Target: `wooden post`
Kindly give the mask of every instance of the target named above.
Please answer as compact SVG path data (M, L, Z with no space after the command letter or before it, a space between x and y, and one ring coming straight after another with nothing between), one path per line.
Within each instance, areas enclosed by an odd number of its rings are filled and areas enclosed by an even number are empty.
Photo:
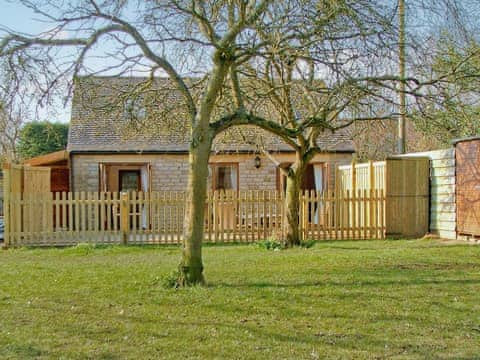
M375 234L374 238L376 239L378 238L377 233L378 235L377 228L378 224L377 224L375 215L377 198L376 196L377 194L375 190L376 189L375 176L375 170L373 162L369 160L369 189L368 193L369 197L369 208L368 217L369 215L368 224L371 229L375 227Z
M355 160L352 160L351 165L351 179L352 189L350 190L355 190L357 186L356 179L356 164Z
M308 190L302 190L304 191L300 191L300 205L301 203L300 219L299 223L301 227L299 230L301 240L306 240L308 232L308 211L310 200L310 194Z
M128 242L129 224L129 195L126 191L121 193L120 206L120 218L121 218L120 222L122 238L122 243L126 246Z
M369 180L370 184L369 185L370 189L375 189L376 186L375 181L375 172L374 165L372 161L369 161Z
M352 160L351 165L351 180L352 184L351 193L351 199L346 200L351 204L349 207L349 216L347 226L348 227L353 229L352 234L352 238L355 238L355 228L356 210L356 206L357 182L357 171L356 164L355 160Z
M5 163L3 167L3 175L4 179L3 186L4 201L3 205L4 219L4 241L3 248L6 249L10 246L10 199L11 195L10 190L10 163Z

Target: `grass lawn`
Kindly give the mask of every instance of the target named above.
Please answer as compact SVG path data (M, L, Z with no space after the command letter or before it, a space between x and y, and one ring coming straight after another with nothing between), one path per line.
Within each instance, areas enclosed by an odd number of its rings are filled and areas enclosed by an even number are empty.
M480 247L460 244L448 244L432 240L322 242L309 249L270 251L251 245L205 247L204 254L208 287L176 290L162 288L162 277L176 267L180 249L172 247L112 247L93 249L85 247L62 249L27 249L0 251L0 358L79 358L112 359L201 358L292 359L355 358L480 358Z

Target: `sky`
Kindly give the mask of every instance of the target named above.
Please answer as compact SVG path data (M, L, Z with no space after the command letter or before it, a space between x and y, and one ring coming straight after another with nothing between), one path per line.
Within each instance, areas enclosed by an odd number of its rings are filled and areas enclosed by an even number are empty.
M26 32L34 32L42 30L42 24L34 22L34 14L27 8L14 2L0 0L0 24L5 27L8 27L13 29L17 29L20 27L24 28Z
M0 29L10 29L27 33L33 34L47 31L51 26L51 24L39 21L39 17L30 10L16 1L10 0L0 0ZM70 117L70 103L64 104L62 99L58 99L51 108L44 108L39 110L37 120L48 120L53 121L68 122ZM420 18L417 16L408 16L408 7L407 9L407 19L413 19L418 24L422 24L419 26L423 26L429 21L419 14ZM472 10L473 8L470 3L472 0L462 0L461 4ZM96 59L97 63L93 62L93 66L98 66L105 65L105 59L101 60ZM406 0L407 6L415 3L415 0ZM417 26L410 24L411 30ZM442 9L436 14L441 16ZM474 1L478 6L478 2ZM410 26L407 22L407 27Z
M53 25L40 20L41 18L31 10L21 4L17 1L9 0L0 0L0 30L12 30L22 32L28 34L36 34L48 31ZM30 111L32 119L28 120L46 120L54 122L70 122L70 100L65 104L65 99L59 98L55 98L52 105L47 105L43 108L36 108ZM108 59L102 58L93 58L89 57L88 64L93 69L103 68L108 65ZM132 73L132 75L140 75L145 76L144 72ZM103 44L102 51L108 50L108 45Z
M0 0L0 26L3 28L7 28L28 33L35 33L42 32L48 29L49 25L38 21L38 17L29 9L21 5L14 1L10 1ZM70 102L64 106L62 99L58 99L53 102L53 107L40 108L30 111L32 118L27 120L48 120L54 122L69 122L70 118Z

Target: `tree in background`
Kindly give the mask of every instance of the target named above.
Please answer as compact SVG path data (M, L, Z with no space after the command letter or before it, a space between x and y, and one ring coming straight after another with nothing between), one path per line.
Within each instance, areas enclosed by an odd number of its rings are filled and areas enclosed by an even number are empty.
M433 79L430 86L425 87L414 97L407 97L406 105L409 128L407 151L430 150L451 146L451 139L478 134L480 130L478 118L479 110L480 51L478 34L480 30L478 15L480 11L478 1L469 2L450 0L441 0L437 1L406 1L406 46L407 74L422 79Z
M19 135L17 149L18 154L22 159L26 159L65 149L67 145L68 131L68 124L58 123L53 123L46 121L41 122L31 122L24 125L21 129Z
M18 162L18 155L16 149L16 145L18 140L20 129L28 113L28 106L30 99L28 92L20 92L16 86L16 82L7 62L1 61L0 64L0 161Z
M436 46L437 50L436 55L432 58L431 71L438 74L448 74L440 84L419 101L416 111L412 112L411 119L420 131L431 136L439 146L450 146L453 139L480 134L480 44L473 39L464 44L460 44L448 36L439 40Z
M3 100L0 104L0 161L16 162L18 159L18 155L16 149L16 145L19 135L22 120L21 111L15 111L9 107Z

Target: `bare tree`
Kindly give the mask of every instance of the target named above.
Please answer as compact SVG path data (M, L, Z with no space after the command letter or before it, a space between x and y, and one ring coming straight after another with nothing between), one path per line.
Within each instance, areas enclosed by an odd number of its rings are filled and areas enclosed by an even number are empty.
M407 149L411 151L420 148L434 148L440 146L447 146L453 137L474 133L479 130L475 120L475 103L478 98L474 91L480 75L474 63L480 60L480 52L475 48L478 41L480 3L476 1L469 2L449 0L432 1L425 0L421 1L405 1L406 26L403 38L400 38L400 49L405 48L401 57L406 57L404 69L409 75L425 82L424 87L413 96L407 96L400 106L401 111L413 124L407 122L411 139L407 139ZM400 85L399 93L404 93ZM400 9L403 2L399 1ZM417 136L423 133L423 138Z
M282 3L266 0L188 1L100 2L93 0L71 4L53 0L40 2L25 0L21 2L30 8L39 16L51 23L50 29L41 34L28 35L3 29L4 35L0 45L0 54L17 70L36 75L28 79L47 96L57 86L70 77L80 74L98 74L123 75L133 71L157 75L168 76L182 94L191 124L187 212L184 233L183 257L180 266L180 284L194 284L203 282L203 268L201 247L203 238L204 208L208 170L208 161L213 139L219 127L212 124L218 98L230 74L235 77L237 63L246 63L267 46L259 37L256 29L274 27L278 18L267 17L267 11L284 18L296 19L296 25L289 23L291 31L280 32L283 37L292 38L297 35L291 30L302 25L300 19L295 17L295 11L304 4L298 0L295 6L284 7ZM197 98L184 80L185 76L194 76L202 79L200 94ZM233 120L222 119L222 131ZM236 110L231 118L238 116Z
M147 73L152 76L167 76L181 93L190 125L190 144L187 212L184 230L184 240L179 283L184 284L203 283L202 243L209 156L214 136L234 125L257 125L281 137L295 149L298 159L289 172L291 194L290 243L298 243L298 200L295 196L306 163L318 149L315 138L322 130L335 131L356 120L386 118L392 114L379 113L371 107L372 99L391 101L398 82L405 82L408 93L419 94L419 80L412 78L399 78L392 67L392 39L397 37L394 25L395 4L373 1L253 0L208 0L124 1L120 2L88 0L71 3L55 0L42 1L22 0L23 4L52 25L43 33L30 35L3 29L0 54L16 71L31 74L27 81L45 95L44 102L55 88L78 75ZM245 80L253 80L259 84L253 98L263 98L275 107L276 112L265 115L245 87ZM227 88L231 89L231 103L227 106L222 105L222 92ZM194 77L200 80L193 90L184 77ZM301 83L295 90L295 82Z
M19 137L19 133L22 123L22 114L20 110L15 111L0 103L0 144L1 148L0 157L9 162L16 162L18 159L16 148L17 141Z
M28 116L31 97L26 93L19 94L19 89L15 80L11 75L12 73L8 67L8 64L2 63L0 65L0 157L9 162L16 162L19 160L16 148L20 133L21 128L25 120Z
M291 20L274 15L276 27L257 29L258 36L267 45L255 56L256 63L235 61L234 67L239 71L231 74L230 78L238 107L245 112L233 122L237 124L255 124L281 137L296 153L295 163L286 171L287 181L286 241L290 245L299 244L301 240L299 224L300 191L307 165L315 154L325 150L318 146L317 138L331 132L341 131L354 124L356 128L388 125L406 110L406 97L412 105L420 103L431 104L433 99L429 94L441 88L452 77L463 76L459 67L452 67L445 71L431 73L411 70L410 75L398 70L398 53L404 51L404 37L399 38L403 46L398 46L399 39L398 4L385 2L359 1L353 2L341 1L337 2L311 2L295 14L302 19L302 26L296 30L296 36L289 39L281 35L292 26ZM420 33L410 35L410 61L408 65L413 68L429 49L429 34ZM425 15L438 10L430 4L418 2L413 5L421 9ZM382 144L386 139L396 140L393 128L373 141ZM456 2L442 4L443 9L449 9L456 14ZM295 5L284 1L283 6ZM398 90L403 95L398 101ZM272 126L275 121L280 127Z
M317 138L342 130L358 121L389 119L396 115L395 85L403 80L413 88L418 85L416 79L400 79L396 72L395 63L397 36L397 28L391 20L395 15L396 8L378 4L374 7L371 2L339 2L334 5L328 2L312 3L297 14L302 20L302 27L298 29L296 37L288 40L282 38L280 32L288 29L290 20L279 18L276 28L259 29L259 36L267 45L258 56L261 64L243 63L235 64L238 71L230 77L239 109L244 109L244 113L235 117L234 124L255 124L281 137L296 152L295 160L291 167L284 170L287 177L285 233L287 245L298 245L301 241L299 218L301 187L308 164L317 153L327 150L318 145ZM389 104L390 109L386 106L374 106L380 102ZM218 128L222 129L221 123L215 123Z

